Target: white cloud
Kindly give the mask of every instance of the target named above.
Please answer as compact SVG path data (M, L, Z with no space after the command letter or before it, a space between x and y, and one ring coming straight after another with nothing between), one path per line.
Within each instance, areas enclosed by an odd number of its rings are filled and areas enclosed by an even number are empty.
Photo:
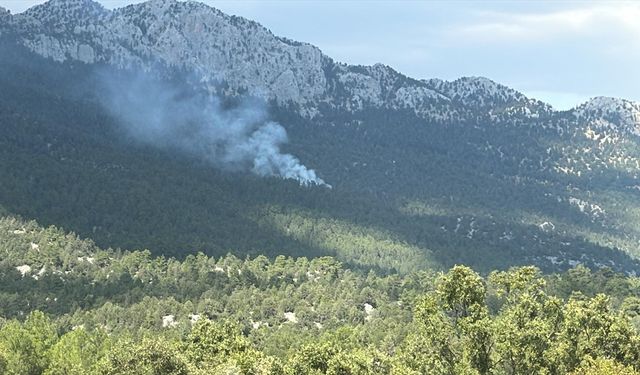
M461 38L468 41L490 43L501 43L507 41L552 41L558 38L585 37L594 37L616 35L623 37L627 41L637 43L640 36L640 3L591 3L590 6L572 9L552 10L534 13L500 12L478 12L475 17L477 21L473 20L468 24L453 30L451 36Z

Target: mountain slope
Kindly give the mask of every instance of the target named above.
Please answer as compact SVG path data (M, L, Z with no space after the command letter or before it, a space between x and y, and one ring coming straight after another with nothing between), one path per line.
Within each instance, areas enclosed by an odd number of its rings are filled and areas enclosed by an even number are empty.
M157 253L181 255L200 250L212 255L245 254L335 255L352 266L405 272L420 268L466 263L485 271L533 262L549 272L580 263L635 272L639 226L638 139L633 130L637 104L621 101L616 105L597 99L573 111L555 112L549 106L485 78L467 77L452 82L411 79L384 65L352 66L337 63L312 46L277 37L257 24L193 2L153 1L110 11L89 0L53 0L15 16L4 14L1 23L7 41L3 46L2 101L3 146L1 203L11 212L78 232L105 247L148 248ZM118 133L121 120L105 109L97 74L106 70L117 76L128 70L179 87L181 91L215 93L230 105L252 95L268 100L269 117L286 127L289 141L283 148L317 171L334 189L304 188L286 180L261 178L218 170L203 160L173 150L142 144Z

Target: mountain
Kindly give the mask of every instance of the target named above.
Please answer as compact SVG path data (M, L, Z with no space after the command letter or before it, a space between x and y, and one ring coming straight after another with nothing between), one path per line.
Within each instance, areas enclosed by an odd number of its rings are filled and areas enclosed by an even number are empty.
M55 0L39 5L13 17L13 22L22 44L39 54L57 61L77 60L87 63L105 62L120 67L149 66L160 62L169 66L194 71L200 81L227 95L247 93L277 100L279 104L292 103L303 106L307 114L314 115L322 104L354 111L370 106L389 109L407 108L421 113L423 117L454 116L440 112L455 111L449 107L452 102L477 109L525 107L534 112L549 112L548 107L517 92L483 78L466 78L452 82L413 80L382 64L369 67L344 65L336 63L314 46L278 37L257 23L238 17L226 15L218 10L199 3L168 0L151 1L110 11L93 1ZM221 81L225 83L226 89L219 89ZM431 103L439 103L435 109Z
M155 0L109 11L91 0L52 0L16 15L0 12L3 54L0 58L0 122L5 130L0 138L2 144L0 202L8 213L59 226L94 240L102 247L147 248L157 254L181 256L200 250L210 255L334 255L351 267L390 272L447 267L462 262L483 271L532 263L551 273L582 263L595 268L606 266L630 273L639 272L640 215L638 171L640 167L639 104L621 99L596 98L570 111L560 111L487 78L466 77L453 81L410 78L385 65L353 66L336 62L311 45L276 36L256 22L228 15L201 3ZM179 140L122 134L122 124L132 119L121 119L104 102L109 91L99 77L121 82L150 82L132 102L169 88L183 97L217 96L221 108L237 108L223 115L247 113L239 110L249 98L265 102L260 120L278 122L286 132L274 143L333 187L301 186L286 179L259 177L240 167L230 171ZM129 85L111 91L137 93Z

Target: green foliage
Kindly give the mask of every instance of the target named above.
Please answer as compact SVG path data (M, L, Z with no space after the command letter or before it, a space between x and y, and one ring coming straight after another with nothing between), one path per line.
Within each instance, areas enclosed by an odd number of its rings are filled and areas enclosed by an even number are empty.
M577 369L571 375L638 375L640 372L633 369L633 367L623 365L618 363L613 360L603 358L594 360L589 358Z
M290 363L288 372L290 375L297 374L307 374L311 375L316 374L325 374L329 369L329 363L333 357L337 354L338 350L333 343L327 342L308 344L299 349L291 360Z
M56 342L58 338L55 326L51 322L47 316L41 312L37 311L30 313L23 325L16 321L12 321L4 325L0 329L0 348L3 348L3 363L6 373L12 375L32 375L41 374L49 365L48 351Z
M0 373L8 373L9 369L8 370L9 362L8 364L9 358L9 354L7 350L4 346L5 345L0 345Z
M110 340L104 331L97 330L89 332L80 326L62 336L58 342L51 348L48 354L50 362L43 375L80 375L92 373L95 369L94 366L110 349Z
M483 278L467 266L455 266L446 274L442 276L438 282L436 291L438 299L442 308L455 320L467 318L479 312L485 302L485 296L486 292Z
M391 366L388 356L374 349L362 348L357 348L350 351L342 351L333 356L328 363L326 375L381 375L390 373Z
M600 294L588 299L578 295L572 297L564 307L564 321L557 339L558 343L555 353L559 368L569 370L578 366L582 360L588 356L595 358L610 358L623 365L637 365L639 358L640 342L638 336L628 320L621 315L611 310L609 300L605 295Z
M115 343L112 350L97 364L96 370L96 374L103 375L185 375L189 373L187 363L176 347L175 343L168 342L158 337L146 338L138 343L127 341L123 341Z
M186 340L186 346L185 350L189 360L197 365L203 363L209 366L213 365L214 367L231 356L245 352L249 347L249 342L243 335L240 328L237 324L226 321L222 322L215 322L208 319L199 319L192 328Z

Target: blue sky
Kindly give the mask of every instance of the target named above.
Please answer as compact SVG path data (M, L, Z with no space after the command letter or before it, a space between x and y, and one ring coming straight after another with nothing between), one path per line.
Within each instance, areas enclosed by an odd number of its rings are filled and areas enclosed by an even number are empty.
M204 2L225 12L255 20L281 36L314 44L335 59L346 63L367 65L381 62L413 78L434 78L453 79L463 76L484 76L514 88L528 95L548 102L558 109L567 109L593 96L615 96L640 101L640 1L431 1L360 1L226 0L205 0ZM0 6L19 12L40 1L34 0L0 0ZM101 0L108 9L139 1L116 0Z

